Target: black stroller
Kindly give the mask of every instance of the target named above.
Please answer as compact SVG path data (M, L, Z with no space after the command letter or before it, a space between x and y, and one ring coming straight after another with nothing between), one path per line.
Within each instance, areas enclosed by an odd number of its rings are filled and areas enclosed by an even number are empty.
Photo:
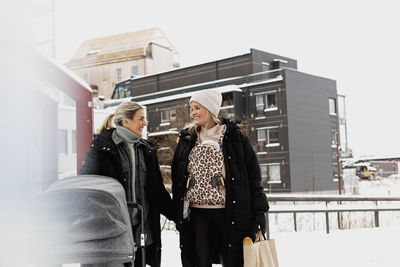
M62 179L57 181L35 199L32 203L29 216L30 224L28 244L28 254L32 263L45 264L80 263L86 266L101 264L109 266L124 266L124 263L133 263L136 249L133 237L130 217L123 187L117 180L105 176L87 175L81 175ZM141 205L134 203L129 203L129 208L138 208L141 216L141 223L143 227L143 211ZM144 234L142 230L140 246L145 260Z

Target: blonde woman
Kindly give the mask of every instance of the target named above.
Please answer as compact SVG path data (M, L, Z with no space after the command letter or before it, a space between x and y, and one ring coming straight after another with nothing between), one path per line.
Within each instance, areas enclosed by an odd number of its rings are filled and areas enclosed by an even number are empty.
M222 100L222 94L215 90L203 90L194 93L189 101L192 109L193 125L186 129L181 130L178 143L172 163L172 182L173 198L176 204L177 214L177 228L180 233L181 260L184 267L211 267L213 263L220 263L226 267L243 267L243 252L242 241L245 236L254 236L258 228L265 231L265 213L269 208L267 200L262 188L260 170L256 155L248 139L236 124L229 120L217 118Z
M146 264L153 266L160 266L161 256L161 246L160 213L161 213L171 220L175 220L175 213L170 196L164 187L162 177L157 159L156 148L153 143L142 138L142 132L147 123L145 119L143 107L133 102L126 102L119 105L114 113L107 117L97 135L95 137L86 156L82 169L80 170L80 174L89 174L102 175L112 177L119 181L125 189L127 201L139 202L143 206L144 212L144 230L146 237ZM139 215L137 212L132 212L131 219L135 242L140 245L140 234ZM139 248L136 254L134 266L142 266L141 252Z

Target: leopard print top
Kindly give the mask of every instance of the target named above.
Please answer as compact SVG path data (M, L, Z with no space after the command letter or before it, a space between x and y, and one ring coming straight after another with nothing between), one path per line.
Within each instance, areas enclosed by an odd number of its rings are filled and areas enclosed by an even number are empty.
M205 208L210 207L217 208L221 208L225 207L225 185L222 171L223 171L224 158L221 150L223 137L226 131L226 125L223 125L218 142L215 141L204 141L201 145L198 140L189 155L189 160L188 169L189 175L187 185L187 190L185 194L185 200L189 202L191 207L198 207ZM215 145L211 144L214 142Z

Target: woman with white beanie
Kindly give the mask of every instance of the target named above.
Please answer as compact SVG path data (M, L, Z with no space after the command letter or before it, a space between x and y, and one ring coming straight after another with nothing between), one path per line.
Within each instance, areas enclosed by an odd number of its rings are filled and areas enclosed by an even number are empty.
M220 263L225 267L243 266L243 252L242 241L245 236L254 236L258 229L265 231L265 213L269 208L267 200L262 188L260 170L256 155L247 137L235 123L225 118L217 119L222 101L222 94L215 89L197 91L193 94L189 102L192 109L193 123L190 127L181 130L178 143L172 163L172 185L173 197L177 211L177 228L180 233L181 260L184 267L211 267L213 263Z

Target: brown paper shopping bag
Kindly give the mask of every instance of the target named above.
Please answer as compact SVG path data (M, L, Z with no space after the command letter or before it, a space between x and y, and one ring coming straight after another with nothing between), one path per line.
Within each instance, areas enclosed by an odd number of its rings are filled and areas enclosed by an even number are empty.
M270 239L266 240L260 229L256 235L256 239L254 243L252 242L251 238L247 237L244 238L243 243L244 267L279 267L274 239Z

